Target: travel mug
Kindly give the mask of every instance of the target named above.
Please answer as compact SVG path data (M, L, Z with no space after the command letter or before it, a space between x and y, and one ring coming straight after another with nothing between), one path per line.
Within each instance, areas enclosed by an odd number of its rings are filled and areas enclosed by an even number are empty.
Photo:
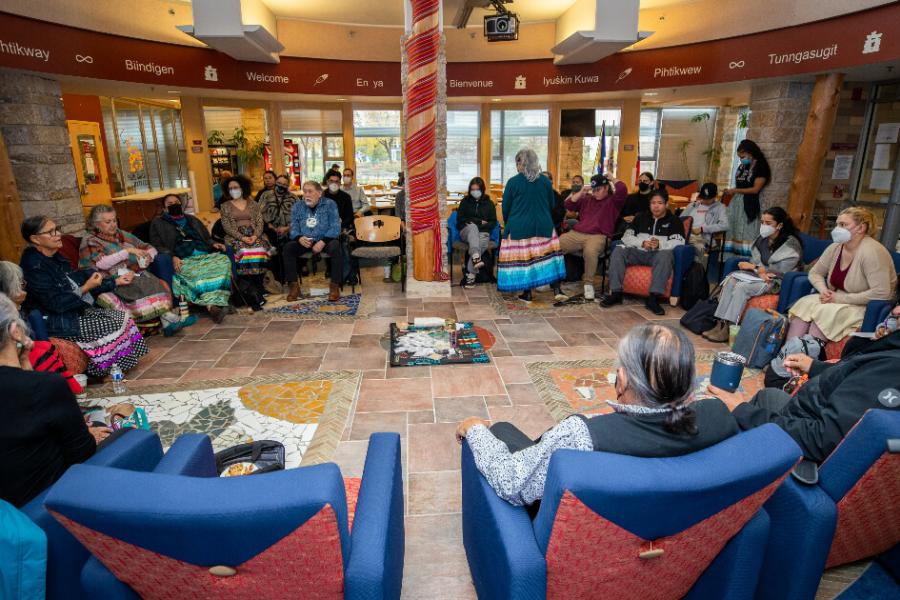
M711 385L730 392L735 391L739 386L746 359L742 356L731 352L719 352L716 355L712 368L710 379Z

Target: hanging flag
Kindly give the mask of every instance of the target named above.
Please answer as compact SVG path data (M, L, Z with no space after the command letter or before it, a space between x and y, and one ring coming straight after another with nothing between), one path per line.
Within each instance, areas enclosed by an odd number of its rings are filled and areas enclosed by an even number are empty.
M605 119L601 124L600 135L600 142L598 148L598 153L597 160L595 165L597 174L604 174L606 163Z

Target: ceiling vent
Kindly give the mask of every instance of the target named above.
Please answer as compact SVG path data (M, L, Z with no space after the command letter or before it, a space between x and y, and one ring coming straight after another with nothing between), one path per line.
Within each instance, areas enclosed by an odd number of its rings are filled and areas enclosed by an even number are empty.
M180 25L176 28L211 47L237 60L255 62L276 63L280 62L279 53L285 48L264 24L242 24L242 0L192 0L194 25ZM270 26L274 31L275 25L274 17L268 12Z
M554 64L560 65L593 63L649 37L654 32L638 31L639 0L577 0L557 21L556 44L551 50L555 56ZM585 25L594 26L592 30L583 29Z

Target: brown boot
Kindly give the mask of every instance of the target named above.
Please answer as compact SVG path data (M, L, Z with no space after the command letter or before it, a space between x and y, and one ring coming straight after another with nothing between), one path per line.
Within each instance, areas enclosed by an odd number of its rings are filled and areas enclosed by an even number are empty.
M723 343L729 341L729 327L728 323L724 321L720 321L717 329L716 329L706 336L709 341Z
M330 283L330 292L327 300L334 302L340 299L340 286L335 283Z
M285 301L290 302L294 302L303 297L302 291L300 285L299 281L295 281L290 284L289 291Z

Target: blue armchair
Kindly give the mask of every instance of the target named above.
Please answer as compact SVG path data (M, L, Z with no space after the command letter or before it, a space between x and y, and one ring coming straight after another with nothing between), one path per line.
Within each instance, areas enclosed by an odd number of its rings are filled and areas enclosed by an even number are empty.
M814 599L824 569L869 557L891 549L900 542L900 512L884 509L895 504L900 491L900 412L893 410L871 410L866 413L819 469L819 483L807 486L790 477L764 506L771 519L771 531L756 597L761 600L771 598Z
M87 598L76 584L89 553L77 540L48 513L44 505L48 495L59 482L22 507L22 511L45 531L48 542L47 573L47 596L48 600ZM69 469L84 468L107 468L148 471L155 467L162 456L162 447L157 435L147 430L134 430L126 433L92 457L83 465L76 465Z
M447 246L447 253L449 265L449 269L452 279L453 265L453 258L454 250L460 250L466 253L468 252L468 244L461 239L457 225L457 212L453 211L447 219L447 229L448 233ZM498 220L490 233L490 240L488 248L492 251L500 246L500 224ZM496 267L496 259L494 262Z
M352 598L400 598L404 550L403 500L399 435L379 432L372 435L356 504L345 493L345 483L337 466L331 463L251 476L217 478L210 443L201 436L180 437L152 473L139 473L82 465L70 469L47 498L47 506L61 522L79 538L99 560L88 561L81 575L82 587L90 597L118 599L164 594L174 597L281 597L286 590L317 590L319 597Z
M727 598L752 598L769 533L769 519L761 507L802 454L793 440L776 425L765 425L693 454L671 458L639 458L599 452L558 451L552 456L541 507L533 524L524 508L513 506L500 499L477 470L470 448L464 444L462 458L463 540L478 597L496 599L591 598L598 597L643 598L651 585L660 597Z

